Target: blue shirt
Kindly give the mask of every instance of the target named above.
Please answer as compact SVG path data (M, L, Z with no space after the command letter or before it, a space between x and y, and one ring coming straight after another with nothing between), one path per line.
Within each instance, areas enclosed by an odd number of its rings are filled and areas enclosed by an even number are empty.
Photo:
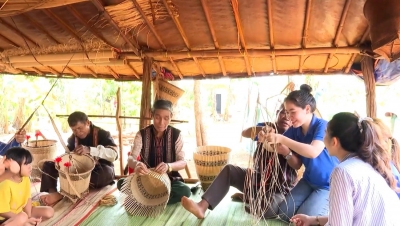
M318 157L314 158L309 158L299 155L305 167L305 171L303 177L307 182L319 188L329 189L329 185L330 175L333 169L339 162L337 158L329 156L328 152L325 147ZM323 141L327 124L328 122L313 115L309 128L305 136L302 132L302 127L294 128L292 125L283 135L295 141L307 144L311 144L312 141L315 140Z
M399 172L392 162L391 163L391 167L392 173L393 173L395 178L397 182L397 187L400 188L400 174ZM397 194L400 199L400 193L397 193Z
M19 142L18 144L14 138L11 143L7 145L6 143L0 142L0 155L4 155L7 150L13 147L19 146Z

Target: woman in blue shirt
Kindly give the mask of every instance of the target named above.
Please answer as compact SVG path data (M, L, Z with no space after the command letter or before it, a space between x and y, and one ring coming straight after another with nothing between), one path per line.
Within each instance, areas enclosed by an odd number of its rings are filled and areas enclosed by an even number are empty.
M1 142L0 143L0 156L5 154L6 151L11 148L14 147L20 146L20 144L24 142L26 137L26 132L27 131L23 130L18 133L16 133L14 139L8 144Z
M311 93L312 89L309 85L303 84L300 89L292 92L286 97L284 102L287 114L293 125L282 135L270 133L265 135L264 139L270 142L279 144L277 152L285 156L291 168L298 169L304 164L305 170L303 177L285 198L286 200L279 205L279 209L268 211L265 217L273 217L277 215L283 220L288 222L291 217L298 213L314 216L328 215L329 181L330 175L333 169L338 163L338 158L329 156L323 141L327 125L327 121L316 117L313 113L316 109L316 103L315 99Z

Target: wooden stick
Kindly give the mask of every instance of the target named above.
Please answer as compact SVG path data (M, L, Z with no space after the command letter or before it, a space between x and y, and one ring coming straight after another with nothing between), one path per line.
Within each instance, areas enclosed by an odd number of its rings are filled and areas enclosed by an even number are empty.
M205 76L206 78L206 74L204 70L198 61L197 58L193 57L195 58L193 58L195 63L200 70L200 71L204 78Z
M78 78L79 76L76 72L69 67L67 65L66 69L73 75Z
M350 60L346 67L345 72L345 73L349 73L349 72L354 61L357 55L356 53L353 53L351 58L350 59ZM364 41L365 41L369 34L369 27L367 27L364 33L364 34L358 44L359 47Z
M83 61L72 61L67 65L72 66L84 66L88 65L95 66L122 66L127 64L127 60L118 60L98 62L94 62L82 60ZM42 62L38 61L40 62L23 62L10 64L15 68L38 67L47 66L65 66L67 63L67 61L52 61Z
M44 75L44 73L35 67L32 67L32 71L33 70L39 75Z
M54 13L49 9L43 9L42 11L52 20L57 23L60 27L69 32L72 36L73 37L79 42L81 42L82 41L80 35L71 27L62 19Z
M49 54L41 55L35 55L35 59L32 55L20 56L12 56L8 57L9 62L11 63L32 62L36 62L36 60L40 62L55 61L67 61L65 62L72 61L70 62L77 61L83 61L91 59L94 62L100 61L98 62L110 61L110 59L113 59L117 57L113 51L99 51L97 52L92 52L84 53L80 52L74 53Z
M175 70L178 71L178 76L179 74L180 79L183 79L183 74L182 73L172 58L173 57L169 57L169 59Z
M120 168L120 172L122 176L123 174L123 168L124 170L123 163L123 153L122 128L120 119L121 107L120 87L119 86L116 94L117 98L117 104L116 115L115 117L119 135L118 134L119 148L119 152Z
M362 50L358 47L339 47L335 48L329 47L316 47L318 48L296 49L274 49L276 50L260 49L248 50L248 55L252 57L264 57L271 56L274 54L277 56L288 56L311 55L326 54L330 53L345 54L354 53L359 54ZM168 52L162 51L145 51L144 54L150 57L162 57L160 58L169 57L180 57L184 58L195 57L200 57L205 58L210 57L215 58L219 56L224 57L243 57L243 53L238 51L237 49L222 49L220 50L200 50ZM120 55L130 55L127 52Z
M346 3L342 13L339 25L333 42L333 46L336 47L338 46L339 37L340 37L347 15L351 1L352 0L346 0ZM326 62L324 70L324 73L327 73L331 59L333 58L333 53L330 53Z
M272 5L271 0L267 0L268 8L268 17L269 29L270 47L271 50L274 50L274 37L273 20L272 9ZM276 54L272 54L271 57L273 68L274 73L277 73L277 69L275 55ZM272 52L274 53L274 51Z
M130 68L136 78L140 80L140 77L137 71L128 63L126 65Z
M115 116L111 115L86 115L90 118L115 118ZM130 116L119 116L119 118L132 119L140 119L140 117ZM188 121L184 120L180 120L172 119L171 122L180 123L188 123ZM57 114L56 113L56 117L69 117L69 115ZM143 118L146 120L150 120L153 118Z
M106 66L106 67L116 80L117 78L118 80L119 76L110 66Z
M93 77L97 78L97 74L88 66L84 66L92 75Z

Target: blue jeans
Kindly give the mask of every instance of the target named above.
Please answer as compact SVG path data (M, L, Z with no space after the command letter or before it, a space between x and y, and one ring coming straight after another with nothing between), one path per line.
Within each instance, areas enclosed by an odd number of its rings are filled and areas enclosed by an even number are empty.
M286 195L285 200L279 205L279 209L275 213L283 220L289 222L290 218L297 214L305 214L311 216L324 216L328 215L329 211L329 190L324 189L314 186L303 179L301 179L297 184L291 191L290 193ZM264 216L267 217L274 217L272 216Z

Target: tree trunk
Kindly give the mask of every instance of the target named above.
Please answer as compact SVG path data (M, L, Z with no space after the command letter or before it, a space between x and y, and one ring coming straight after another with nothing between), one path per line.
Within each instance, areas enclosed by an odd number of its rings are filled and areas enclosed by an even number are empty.
M141 100L140 117L139 130L142 129L151 124L151 120L145 119L146 118L150 118L151 116L151 78L153 59L148 57L145 57L143 62L143 66L142 87L142 95Z
M374 63L372 58L366 56L361 62L361 66L365 85L366 95L366 102L367 116L370 117L376 117L377 106L376 104L375 83L375 79L373 71L373 65Z
M196 125L195 123L196 135L196 140L197 146L202 146L207 145L207 139L206 130L203 121L202 103L201 98L201 83L199 80L195 80L194 83L194 107L195 119Z

